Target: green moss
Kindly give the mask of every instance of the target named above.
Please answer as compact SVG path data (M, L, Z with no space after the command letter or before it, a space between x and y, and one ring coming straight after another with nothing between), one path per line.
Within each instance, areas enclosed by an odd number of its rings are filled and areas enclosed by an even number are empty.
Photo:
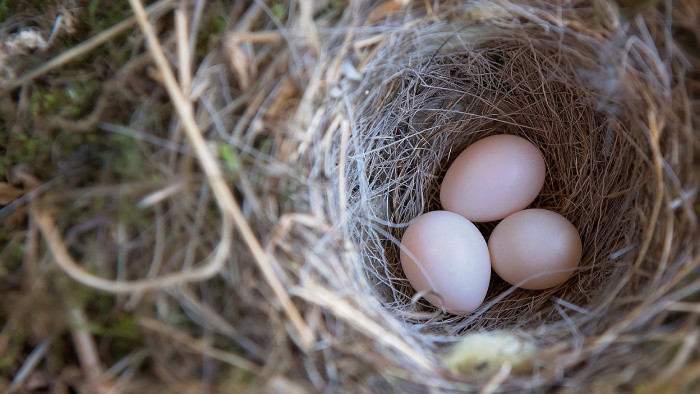
M0 376L13 376L21 365L22 353L22 345L25 341L24 334L21 330L13 329L15 330L8 330L7 333L10 337L0 357ZM7 322L9 318L7 311L3 310L1 303L0 306L0 321ZM7 326L3 325L5 330Z
M286 1L274 1L270 7L271 10L277 19L282 20L284 19L288 11L288 2Z
M7 243L11 240L13 236L11 231L8 229L1 226L0 227L0 245L7 245Z
M65 280L64 285L70 285L73 290L61 292L70 296L67 303L82 310L87 320L84 327L72 327L88 331L92 334L99 346L110 349L107 352L112 362L118 360L137 349L143 347L143 340L141 332L137 324L136 315L120 310L114 295Z
M131 9L128 1L90 0L86 8L85 24L87 27L87 35L93 36L123 21L131 15ZM100 57L108 59L113 63L115 67L119 67L123 65L130 59L132 52L127 44L128 38L132 33L131 31L126 31L85 56L81 61L89 62L91 58Z
M152 225L153 215L137 208L134 202L123 202L112 196L78 202L66 199L65 192L75 188L99 186L149 177L150 164L139 142L132 138L102 131L98 129L80 131L61 128L52 123L54 117L79 120L92 113L107 81L114 80L117 71L137 53L142 53L142 47L129 38L135 33L130 30L55 70L46 73L8 95L6 100L16 100L0 112L0 182L5 181L12 168L18 164L27 164L29 172L43 181L55 181L51 190L41 195L41 203L53 208L62 231L68 223L73 225L83 218L94 218L96 213L111 215L111 219L118 218L137 231ZM93 334L107 366L144 345L134 314L123 311L114 295L80 285L52 265L38 269L31 281L47 283L39 292L28 292L20 287L26 280L22 267L25 251L24 242L8 244L17 234L15 228L6 228L0 219L0 247L3 251L0 310L0 326L10 337L0 356L0 376L13 376L37 343L48 335L55 338L41 368L58 376L68 363L76 362L74 346L68 333L71 328L69 310L78 306L89 321L87 328ZM17 73L26 72L125 19L131 14L128 0L83 0L70 10L75 13L74 31L56 36L50 49L28 54L18 60ZM37 20L45 24L37 27L46 39L50 31L52 21L45 16L55 15L63 2L39 0L0 0L0 25L6 27L20 16L27 20ZM111 93L109 107L100 117L100 121L115 124L126 124L140 102L134 102L126 95L118 91ZM71 249L72 254L88 270L101 275L109 275L98 253L110 258L107 250L83 254ZM208 28L222 35L225 28L225 13L219 13ZM27 100L26 111L18 111L19 97ZM95 243L94 235L84 234L80 242ZM169 117L172 109L168 107L162 110ZM209 37L202 37L207 44Z
M139 233L148 229L153 223L155 219L151 210L145 210L138 207L137 206L135 201L120 201L118 216L120 221L125 224L134 227Z
M85 328L90 332L96 335L106 337L112 337L126 339L137 339L141 337L137 323L137 320L135 316L124 313L117 316L114 322L104 322L101 324L89 323Z
M46 1L42 0L0 0L0 22L7 20L10 17L20 12L40 13L45 10Z
M11 248L6 255L6 259L2 262L3 266L3 270L7 272L13 273L15 277L20 278L17 277L19 268L22 266L24 257L25 247L24 243L15 243L9 247Z
M639 13L652 6L660 2L660 0L642 0L637 2L632 6L628 8L621 10L620 15L626 19L630 19Z
M89 79L84 81L76 80L78 81L68 82L61 86L47 87L36 87L29 98L29 112L33 119L46 119L49 117L58 115L69 118L76 118L90 113L101 90L103 81L95 79Z
M226 19L222 16L217 16L219 17L214 17L212 21L210 23L210 34L220 34L224 32L226 25Z
M258 149L262 154L267 155L271 155L273 151L274 145L274 140L271 138L265 138L260 144Z
M219 156L226 166L227 169L233 172L238 172L241 167L240 161L237 154L233 150L229 144L225 143L220 143L218 146L218 150Z
M65 276L54 280L58 288L62 290L61 293L67 295L63 302L66 304L66 310L74 308L78 308L91 318L87 323L87 327L81 327L93 333L102 335L107 332L109 327L114 325L113 316L112 312L116 306L116 299L114 295L77 283L72 279Z
M22 143L26 155L30 157L34 157L40 153L46 152L51 148L48 146L39 139L25 134L18 134L16 137L18 141Z
M342 11L347 5L347 1L345 0L330 0L329 4L329 8L333 11Z
M202 23L202 27L198 33L196 48L196 62L199 62L205 58L210 52L212 47L216 46L216 44L220 42L225 31L226 25L225 13L211 13L204 16L205 21Z
M87 10L87 14L86 23L96 32L104 30L120 22L128 17L131 13L131 9L128 1L96 0L90 0L86 8Z
M131 137L120 134L110 134L106 136L105 147L99 153L99 158L108 165L111 171L119 180L128 181L135 181L144 177L144 169L147 168L147 160L135 139Z
M14 1L2 0L0 0L0 20L6 20L10 14L10 10L14 8L12 3L16 3Z
M35 168L37 163L45 162L48 158L51 150L51 143L50 139L39 131L35 130L27 134L9 132L0 143L0 174L6 176L14 165L21 163L26 163Z
M61 87L35 86L29 96L26 118L17 121L24 126L12 128L8 124L0 123L0 129L6 130L0 134L0 175L7 176L12 167L18 164L27 164L33 174L44 180L52 178L55 174L54 167L59 162L73 161L77 158L75 154L81 147L99 142L101 138L97 132L77 132L73 130L60 130L56 133L50 131L51 118L58 116L69 119L78 119L90 113L100 89L101 81L89 80L82 82L68 83ZM63 172L63 167L58 172Z
M96 152L105 147L105 138L99 137L97 132L77 132L73 130L56 130L51 118L57 117L78 120L90 114L102 90L106 78L132 57L132 45L128 39L130 32L126 33L68 63L59 70L46 74L23 89L29 89L28 110L14 119L0 119L0 177L15 165L22 163L30 164L32 172L42 180L47 180L56 175L53 170L56 163L75 159L74 151L87 144L96 144L92 150ZM76 8L75 32L58 35L48 53L28 54L23 61L30 68L45 62L47 57L53 57L118 23L127 18L131 13L128 1L90 0L82 3L83 7ZM0 0L0 21L18 13L39 15L56 12L53 2ZM118 112L113 106L101 120L116 123L127 120L131 113L132 107ZM53 132L67 132L81 136L75 137L56 136ZM63 173L64 167L57 171Z
M21 356L19 352L18 346L9 346L5 353L0 356L0 375L7 376L11 376L15 374L18 370L21 365Z

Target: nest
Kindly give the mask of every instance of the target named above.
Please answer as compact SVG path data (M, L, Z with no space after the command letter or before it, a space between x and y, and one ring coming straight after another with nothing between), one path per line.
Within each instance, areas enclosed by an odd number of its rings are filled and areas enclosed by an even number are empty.
M607 1L563 6L478 2L433 6L359 1L346 9L303 3L290 7L284 26L265 21L263 3L232 11L223 48L207 55L195 74L189 90L201 132L219 154L219 161L240 208L230 253L215 277L191 269L197 257L204 259L219 241L226 247L231 225L212 205L218 200L185 147L144 145L166 184L181 185L153 204L140 204L154 210L155 226L138 228L139 245L124 276L133 278L183 273L178 279L196 283L172 288L173 282L151 280L146 287L168 290L133 302L146 316L140 321L157 364L193 380L225 363L257 376L270 388L376 390L410 388L467 390L581 388L592 384L611 389L632 389L640 380L654 387L676 377L686 383L696 379L684 366L697 350L697 305L687 298L698 292L697 215L697 108L692 107L686 82L690 64L664 29L669 9L647 9L644 15L622 20L615 5ZM585 250L579 271L563 285L539 292L514 288L493 275L487 298L480 310L466 316L444 315L415 295L400 269L398 241L409 222L422 213L439 209L439 184L451 161L473 141L497 133L517 134L533 142L543 152L548 169L544 189L532 206L550 209L567 217L580 232ZM447 370L445 355L454 342L485 333L496 338L515 338L535 350L523 367L496 344L466 369ZM177 144L184 142L178 116L167 128L147 114L163 96L162 90L134 118L132 129L147 128ZM168 243L197 246L172 251L157 242L168 227ZM172 317L184 311L192 324L177 323ZM226 384L242 384L241 374L233 373ZM152 268L155 254L170 264ZM479 227L486 237L495 223L485 223ZM110 289L141 294L143 287ZM190 343L181 349L172 347L172 339ZM129 192L141 198L151 191Z
M382 289L383 301L399 313L430 309L409 306L412 293L401 273L396 244L407 224L424 212L441 209L438 196L441 179L453 159L470 143L496 133L516 134L531 141L544 153L547 166L547 181L533 206L556 211L568 218L581 233L585 251L579 273L564 286L547 291L510 290L501 280L493 280L485 307L467 318L433 316L408 320L430 326L432 331L456 334L475 329L532 329L562 320L565 315L553 299L563 299L589 312L578 323L598 327L606 317L616 320L629 306L615 305L619 298L656 290L663 276L658 261L646 253L655 239L648 229L661 219L665 185L664 153L679 149L660 129L660 113L667 112L672 93L653 75L653 65L628 59L651 58L650 48L636 47L637 55L622 52L623 39L604 41L571 29L553 33L553 26L497 25L486 23L454 21L405 32L365 67L370 78L358 88L371 94L356 93L357 122L350 139L348 189L353 190L348 201L355 245L371 244L358 250L363 261L376 262L368 266L374 285ZM691 202L687 200L684 211L690 228L695 227ZM495 223L480 224L486 237ZM686 167L682 176L690 176L691 167ZM692 147L685 154L692 157Z

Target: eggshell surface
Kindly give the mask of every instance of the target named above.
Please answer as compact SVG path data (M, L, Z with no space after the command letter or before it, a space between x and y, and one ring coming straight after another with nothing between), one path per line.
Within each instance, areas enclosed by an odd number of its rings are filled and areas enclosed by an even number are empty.
M476 310L484 300L488 288L491 270L488 251L485 239L473 223L458 214L444 211L434 211L422 215L409 225L401 240L400 259L405 275L416 291L434 291L423 296L426 300L437 307L444 307L446 311L455 314L465 314Z
M487 137L476 142L465 149L455 160L449 168L441 185L440 198L443 209L457 213L474 222L482 222L502 219L510 214L525 208L536 198L544 184L546 166L542 154L536 146L523 138L517 136L501 134Z
M582 244L577 229L563 216L545 209L527 209L508 216L495 227L488 241L492 267L499 276L509 283L525 289L535 290L548 288L561 284L573 275L575 267L579 264L582 254ZM532 277L524 283L520 282Z

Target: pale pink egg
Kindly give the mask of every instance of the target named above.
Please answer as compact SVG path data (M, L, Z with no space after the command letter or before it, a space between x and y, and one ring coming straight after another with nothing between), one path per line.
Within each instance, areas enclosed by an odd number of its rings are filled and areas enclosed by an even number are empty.
M543 186L545 177L545 164L543 156L537 147L525 139L512 135L494 135L480 140L472 144L459 155L448 170L441 185L440 198L443 209L457 213L474 222L483 222L501 219L512 213L525 208L536 198Z
M501 278L513 285L532 290L550 288L565 282L575 271L582 256L582 244L578 231L571 222L561 215L545 209L527 209L508 216L497 225L490 236L488 244L493 269ZM523 283L527 278L532 278Z
M405 275L416 291L433 291L423 296L427 301L438 307L444 307L448 312L456 314L465 314L476 310L484 300L488 288L491 270L488 251L485 239L473 223L461 216L454 213L443 211L433 211L418 217L406 230L401 241L400 259Z

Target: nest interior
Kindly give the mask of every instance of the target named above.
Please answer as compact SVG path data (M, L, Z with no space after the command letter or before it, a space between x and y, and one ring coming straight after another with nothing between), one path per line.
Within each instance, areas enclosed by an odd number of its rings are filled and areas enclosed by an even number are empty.
M366 260L380 262L370 268L387 304L400 311L426 310L408 307L412 293L401 273L397 245L406 224L423 212L440 209L438 194L440 181L451 160L469 143L495 133L517 134L531 141L543 151L548 168L544 189L532 206L553 210L570 219L581 233L585 250L579 273L562 287L546 291L515 291L497 277L492 280L489 295L481 311L464 319L444 315L412 320L453 334L476 328L534 329L545 323L562 322L562 311L555 308L554 296L591 312L577 322L584 333L589 326L598 330L606 317L617 316L615 299L650 290L658 265L650 259L635 262L634 250L628 246L641 244L658 194L658 182L664 182L655 177L652 144L659 144L650 133L637 92L612 74L612 50L571 32L560 35L541 34L541 28L520 27L507 29L478 26L479 32L418 32L415 37L405 37L415 57L375 90L358 121L351 157L361 157L352 169L363 175L349 177L353 215L371 226L367 233L379 227L373 247L361 251L374 257ZM479 225L487 237L493 222ZM444 41L439 47L434 43L426 45L422 41ZM355 243L361 245L366 239L365 232Z

